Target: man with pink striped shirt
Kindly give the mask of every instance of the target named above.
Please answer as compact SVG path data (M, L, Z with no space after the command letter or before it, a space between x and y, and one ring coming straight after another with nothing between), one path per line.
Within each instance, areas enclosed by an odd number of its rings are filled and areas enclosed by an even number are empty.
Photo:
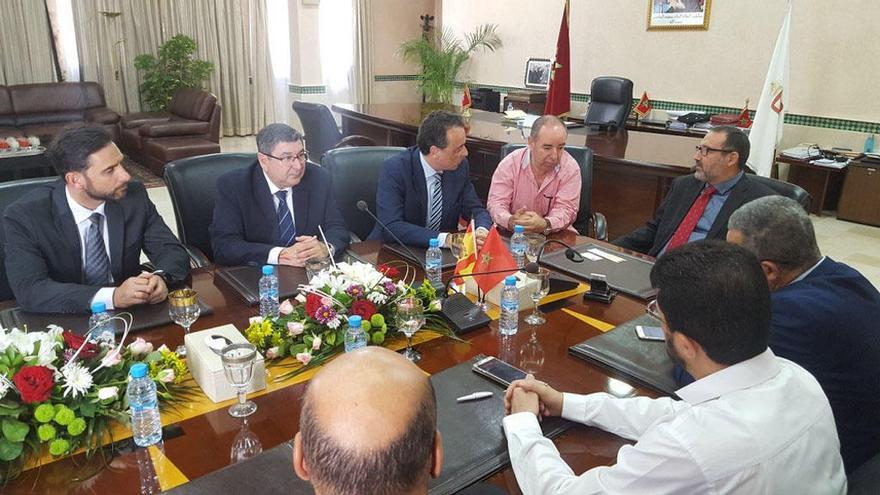
M539 118L533 123L527 147L515 151L504 157L494 173L488 197L487 209L495 223L512 231L515 224L522 225L527 232L538 232L546 234L566 229L575 231L572 225L577 216L581 189L581 178L578 165L574 158L565 151L567 131L563 123L556 116L546 115Z

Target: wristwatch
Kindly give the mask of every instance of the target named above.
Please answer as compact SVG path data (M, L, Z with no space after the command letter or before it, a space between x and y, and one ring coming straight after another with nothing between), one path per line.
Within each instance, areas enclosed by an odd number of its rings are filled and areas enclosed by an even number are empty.
M545 218L546 219L544 219L547 225L543 231L543 235L548 236L552 233L552 226L550 222L550 221Z

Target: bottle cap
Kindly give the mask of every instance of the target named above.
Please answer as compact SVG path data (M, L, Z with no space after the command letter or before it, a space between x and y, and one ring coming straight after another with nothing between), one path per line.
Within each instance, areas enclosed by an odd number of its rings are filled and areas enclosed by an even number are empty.
M362 320L361 316L357 315L353 315L348 318L348 323L350 327L361 327L362 321Z
M515 286L517 280L515 276L511 275L508 275L504 280L505 285L508 286Z
M265 275L270 275L274 274L274 267L271 265L264 265L262 268L262 274Z
M106 310L106 305L104 302L100 301L96 301L91 304L91 312L94 313L98 313L105 312Z
M439 239L437 238L433 238L429 240L429 246L433 248L435 247L439 247Z
M129 375L133 378L141 378L147 376L147 365L143 363L135 363L130 369Z
M518 225L518 224L514 226L514 232L517 233L522 233L524 232L524 228L522 225Z

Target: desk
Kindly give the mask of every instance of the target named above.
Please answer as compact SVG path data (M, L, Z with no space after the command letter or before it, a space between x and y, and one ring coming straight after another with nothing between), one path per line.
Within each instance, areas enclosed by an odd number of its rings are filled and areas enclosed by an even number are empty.
M61 460L28 472L2 489L4 494L81 493L138 493L140 489L137 459L135 453L126 453L109 460L112 469L106 469L98 462L100 455L88 463L83 456ZM609 390L611 378L608 373L568 354L568 347L598 334L597 330L558 310L547 312L547 323L540 327L537 337L544 349L546 358L538 377L563 390L584 393ZM230 464L230 448L240 427L240 420L233 418L224 408L177 423L182 434L163 443L166 456L186 478L196 479ZM254 398L259 410L249 418L249 428L259 439L265 451L293 437L298 428L300 400L307 386L304 382ZM481 353L498 356L500 351L497 321L488 327L466 334L468 345L441 338L417 346L423 357L419 365L426 373L436 373ZM193 332L228 323L244 329L248 318L256 313L256 308L247 306L219 280L215 282L213 269L209 267L194 271L191 284L199 293L200 299L213 307L214 313L199 319L193 326ZM618 449L628 441L595 428L574 427L555 441L575 471L581 472L595 466L613 463ZM620 294L611 305L583 303L580 297L570 298L567 308L610 323L621 323L643 313L645 302ZM182 329L169 325L136 334L157 345L164 343L173 348L182 342ZM377 242L355 244L352 249L361 257L370 261L387 262L396 257L382 250ZM510 493L518 493L513 472L509 468L491 478L491 482L506 487ZM530 333L523 322L520 332L514 338L514 349L529 340ZM566 233L561 239L569 242L586 240ZM636 387L637 393L652 397L657 395L647 389Z
M794 159L780 154L776 158L776 162L787 163L790 167L787 182L800 186L812 196L813 200L810 213L821 216L823 210L836 210L843 183L847 170L813 165L807 160ZM778 178L778 165L774 162L771 172L772 178Z
M624 130L614 133L589 131L584 128L569 129L567 145L591 147L594 153L592 210L602 212L607 218L610 238L622 236L641 226L654 215L674 178L690 173L693 162L694 147L702 141L700 135L672 134L655 130ZM371 104L367 105L337 104L332 108L341 115L343 135L359 134L371 137L380 145L414 147L419 124L431 111L440 109L458 112L459 107L433 104ZM527 136L518 128L501 126L502 114L471 109L472 116L467 121L467 146L472 179L477 193L485 203L487 197L492 175L501 159L501 147L508 143L525 143Z

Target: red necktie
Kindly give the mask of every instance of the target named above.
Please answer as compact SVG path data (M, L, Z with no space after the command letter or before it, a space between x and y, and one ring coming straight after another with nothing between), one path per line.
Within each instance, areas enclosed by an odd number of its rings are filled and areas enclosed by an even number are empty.
M686 243L696 226L699 220L702 216L711 197L717 191L712 185L708 185L694 202L687 214L678 227L666 247L667 252Z

